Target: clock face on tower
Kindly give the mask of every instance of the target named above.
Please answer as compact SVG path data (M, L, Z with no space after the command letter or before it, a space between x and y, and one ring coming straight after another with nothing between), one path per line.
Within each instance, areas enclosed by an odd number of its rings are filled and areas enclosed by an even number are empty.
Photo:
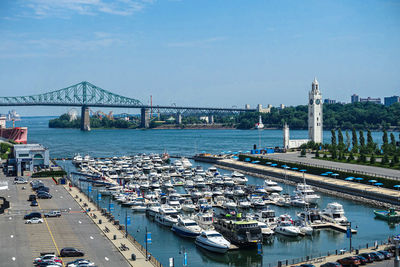
M321 104L320 103L320 99L317 99L316 102L317 105Z
M310 99L309 103L311 104L309 105L313 105L313 99Z

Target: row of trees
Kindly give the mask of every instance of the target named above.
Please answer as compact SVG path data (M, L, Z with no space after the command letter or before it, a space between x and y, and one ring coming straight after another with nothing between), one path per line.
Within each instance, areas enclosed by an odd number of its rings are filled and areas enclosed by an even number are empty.
M311 141L301 147L302 149L302 155L304 155L305 151L304 149L309 148L316 150L316 158L320 157L320 149L324 149L328 151L332 160L347 160L348 162L355 161L366 163L375 164L377 157L381 158L380 162L383 166L388 164L392 167L399 163L400 151L400 142L397 141L393 131L389 136L386 130L383 131L382 139L382 143L380 146L374 141L370 130L368 130L366 140L364 135L364 131L360 130L358 134L355 128L352 129L350 138L350 131L346 131L344 136L342 130L339 128L336 135L336 130L332 129L331 132L331 144L317 144ZM328 158L327 153L324 152L324 158ZM399 141L400 139L400 133L399 135Z
M388 107L386 106L369 102L364 103L338 104L323 104L323 120L325 129L347 129L351 130L352 128L359 129L388 129L391 127L400 127L400 103L396 103ZM256 122L258 122L258 116L261 115L263 122L266 127L276 127L280 128L286 121L291 129L308 129L308 108L305 104L294 107L288 107L282 110L276 108L272 108L270 113L243 113L239 115L238 124L238 129L248 129L253 128Z
M99 118L97 117L90 117L90 122L91 128L120 128L124 129L131 128L136 128L138 123L123 120L121 119L117 119L111 120L106 117ZM80 128L80 120L79 116L76 120L70 120L70 116L68 114L64 114L59 117L60 118L53 119L49 121L49 127L52 128Z

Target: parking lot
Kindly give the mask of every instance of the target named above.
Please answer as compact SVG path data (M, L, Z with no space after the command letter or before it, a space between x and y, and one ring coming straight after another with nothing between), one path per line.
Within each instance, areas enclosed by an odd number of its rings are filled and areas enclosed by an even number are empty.
M32 260L44 252L50 252L58 254L61 249L65 247L73 247L81 250L85 252L85 258L95 262L97 266L130 266L125 259L81 209L75 201L65 189L60 185L56 185L52 179L41 179L46 186L50 188L51 199L38 199L38 206L32 208L28 200L29 194L34 194L29 184L13 184L14 177L5 177L0 173L0 180L4 181L8 181L8 190L1 190L0 195L6 197L10 202L10 209L0 216L0 248L2 252L0 255L0 261L3 266L32 266ZM61 217L43 218L43 223L37 224L25 224L23 216L33 211L40 211L42 214L52 210L61 210ZM75 258L62 258L64 263L72 260Z

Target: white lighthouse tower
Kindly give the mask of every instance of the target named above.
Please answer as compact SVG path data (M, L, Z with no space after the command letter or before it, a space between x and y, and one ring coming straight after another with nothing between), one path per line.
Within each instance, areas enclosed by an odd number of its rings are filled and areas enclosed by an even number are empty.
M319 83L315 77L312 83L312 88L309 93L308 116L308 121L309 139L317 143L322 143L323 139L323 120L322 99L322 95L319 89Z

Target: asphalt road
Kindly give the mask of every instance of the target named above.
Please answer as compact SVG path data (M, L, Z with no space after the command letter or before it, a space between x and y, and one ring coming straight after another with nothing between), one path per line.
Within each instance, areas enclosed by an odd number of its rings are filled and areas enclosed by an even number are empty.
M0 174L0 180L9 182L9 189L0 191L0 196L5 196L10 202L10 208L8 213L0 215L0 266L32 266L32 260L37 257L43 252L52 252L57 253L64 247L72 247L80 249L85 252L85 258L92 260L99 266L130 266L125 259L81 209L76 202L64 188L55 184L52 179L41 179L50 189L53 199L39 199L39 207L30 207L27 200L32 191L30 185L13 185L13 179ZM52 210L62 210L62 216L57 218L46 218L42 224L25 224L23 218L24 215L34 210L46 212ZM74 259L72 258L62 258L65 263ZM21 189L25 186L25 190Z

